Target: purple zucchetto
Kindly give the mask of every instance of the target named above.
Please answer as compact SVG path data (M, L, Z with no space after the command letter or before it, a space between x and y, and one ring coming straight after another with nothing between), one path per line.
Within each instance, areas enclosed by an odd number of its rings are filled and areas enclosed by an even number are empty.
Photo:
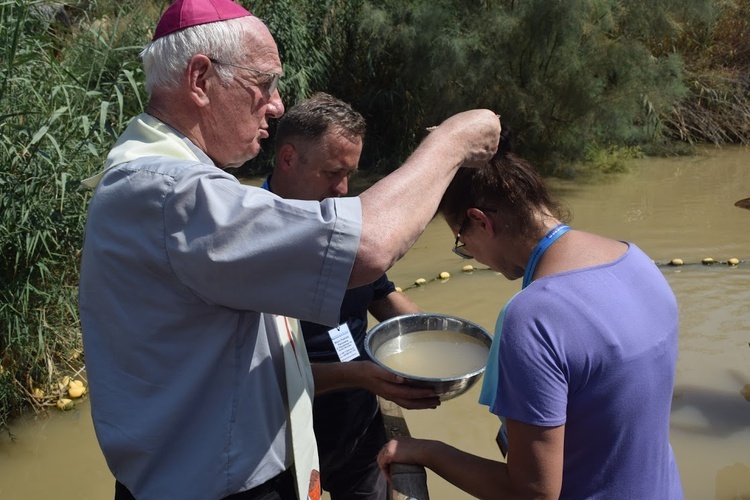
M232 0L177 0L164 11L156 27L152 41L171 33L185 28L202 24L233 19L253 15L247 10Z

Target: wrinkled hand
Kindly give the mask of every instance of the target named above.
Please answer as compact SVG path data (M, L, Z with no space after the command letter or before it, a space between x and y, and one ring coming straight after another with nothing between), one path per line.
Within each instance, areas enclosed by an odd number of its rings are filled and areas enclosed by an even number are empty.
M363 378L362 387L381 397L407 409L432 409L440 405L440 401L432 389L415 387L407 385L404 378L391 373L370 361L360 362Z
M442 140L450 141L464 156L462 167L479 167L487 163L497 151L501 130L499 116L492 111L484 109L477 109L459 113L448 118L431 132L430 136L440 135Z
M400 436L391 440L384 445L377 457L378 464L381 470L390 483L392 479L390 468L390 463L415 464L421 464L419 460L419 451L423 449L426 441L405 436Z

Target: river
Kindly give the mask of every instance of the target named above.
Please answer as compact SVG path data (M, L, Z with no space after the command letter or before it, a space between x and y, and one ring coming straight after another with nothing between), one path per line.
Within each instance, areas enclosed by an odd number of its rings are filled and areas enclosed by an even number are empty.
M633 160L630 172L594 182L550 180L553 192L571 208L574 228L634 242L658 264L677 296L680 313L680 345L671 422L671 437L687 500L750 499L750 212L733 206L735 201L750 196L750 150L732 147L702 150L696 157ZM21 418L12 428L15 440L0 435L0 498L4 500L30 500L54 498L58 500L113 499L113 479L97 446L86 400L71 411ZM388 274L425 311L457 315L469 319L492 331L499 308L520 288L520 281L510 282L480 265L470 274L460 271L464 263L450 251L454 238L443 222L436 218L404 258ZM486 457L500 457L494 439L498 426L497 419L477 403L478 385L463 396L444 403L437 410L404 412L412 435L438 439ZM470 498L432 473L427 473L431 497L436 500L458 500ZM448 281L431 280L444 270L452 275ZM428 279L427 286L410 287L418 277ZM721 262L710 266L700 264L706 256ZM683 266L666 265L676 257L685 261ZM731 257L741 260L738 266L725 265Z

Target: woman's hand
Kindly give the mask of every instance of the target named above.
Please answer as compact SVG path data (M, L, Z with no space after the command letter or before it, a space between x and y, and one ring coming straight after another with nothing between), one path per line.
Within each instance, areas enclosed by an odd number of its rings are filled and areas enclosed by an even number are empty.
M418 464L424 465L421 458L428 449L431 442L426 440L416 439L409 437L402 436L393 439L384 445L377 457L377 461L379 466L389 482L393 481L390 471L390 463Z

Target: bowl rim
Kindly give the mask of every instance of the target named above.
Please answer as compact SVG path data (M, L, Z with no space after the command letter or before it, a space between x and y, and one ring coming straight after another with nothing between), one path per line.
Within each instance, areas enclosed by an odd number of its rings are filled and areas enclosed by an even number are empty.
M410 313L402 315L395 316L384 321L375 326L367 332L364 342L365 350L369 358L379 366L391 373L404 377L405 379L422 382L439 383L444 383L458 381L473 378L483 373L486 369L486 362L481 368L463 375L451 377L423 377L402 372L389 367L380 361L370 349L370 339L372 334L377 332L380 327L407 317L412 317L416 316L421 317L425 316L457 320L472 326L484 334L489 341L488 352L488 358L493 337L486 329L475 323L464 318L453 315L434 313Z

